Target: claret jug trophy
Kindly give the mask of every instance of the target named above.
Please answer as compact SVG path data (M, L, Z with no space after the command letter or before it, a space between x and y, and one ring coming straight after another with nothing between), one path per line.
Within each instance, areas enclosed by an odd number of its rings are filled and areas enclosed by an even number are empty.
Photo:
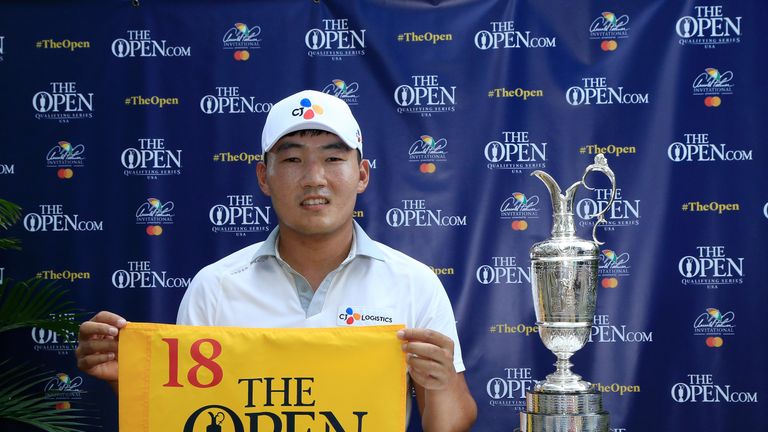
M609 415L602 407L602 395L589 383L571 371L570 357L587 343L596 308L596 298L599 245L596 236L596 227L605 222L604 213L610 208L616 193L615 177L604 156L600 154L595 157L594 164L588 166L581 180L573 184L562 194L559 186L548 173L538 170L531 173L544 182L551 196L553 208L553 226L551 238L533 245L530 250L532 273L531 284L536 317L540 336L544 345L557 356L556 370L534 386L533 390L526 393L526 408L520 415L522 432L609 432ZM592 233L592 241L576 237L573 212L575 192L583 185L587 190L595 190L587 185L586 178L590 172L601 172L609 178L612 188L610 200L605 208L593 217L597 218Z

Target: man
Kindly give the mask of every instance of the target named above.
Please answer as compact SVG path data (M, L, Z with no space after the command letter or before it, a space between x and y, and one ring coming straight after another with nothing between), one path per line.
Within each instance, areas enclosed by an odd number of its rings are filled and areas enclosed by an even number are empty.
M444 289L436 276L424 264L369 238L352 217L357 194L364 192L369 182L370 167L368 161L362 159L362 137L358 124L346 103L335 97L315 91L302 91L274 104L267 118L262 135L263 162L257 165L258 186L271 200L278 218L278 226L265 241L244 248L202 269L191 282L178 310L177 324L255 327L329 327L354 323L354 312L379 317L383 322L404 323L407 328L399 333L407 359L409 374L415 388L424 431L444 432L469 430L476 417L476 406L467 388L453 312ZM77 351L78 367L87 373L106 380L117 390L117 335L126 320L110 312L102 312L81 325Z

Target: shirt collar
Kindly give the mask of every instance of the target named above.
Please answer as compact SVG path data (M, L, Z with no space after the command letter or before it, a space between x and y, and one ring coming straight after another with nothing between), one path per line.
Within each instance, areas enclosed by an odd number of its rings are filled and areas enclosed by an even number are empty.
M353 244L348 257L345 261L349 261L359 255L370 257L381 261L385 261L385 257L382 251L370 237L365 232L356 221L353 221ZM278 257L277 250L277 245L279 234L279 225L270 234L257 250L254 255L251 262L263 261L267 256Z

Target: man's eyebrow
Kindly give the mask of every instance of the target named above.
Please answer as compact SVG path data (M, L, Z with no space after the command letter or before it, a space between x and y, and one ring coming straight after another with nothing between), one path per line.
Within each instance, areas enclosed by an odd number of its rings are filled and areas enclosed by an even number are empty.
M340 141L337 142L328 144L327 144L322 147L322 149L327 150L351 150L351 148L344 143Z
M285 141L285 142L279 144L274 148L274 152L277 153L287 150L297 148L301 148L306 147L302 144L298 143L289 141Z

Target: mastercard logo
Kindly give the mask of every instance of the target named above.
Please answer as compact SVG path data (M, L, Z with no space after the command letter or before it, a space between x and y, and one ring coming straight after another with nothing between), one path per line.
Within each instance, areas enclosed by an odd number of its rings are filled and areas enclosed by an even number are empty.
M611 278L603 278L601 281L601 286L604 288L615 288L618 286L618 282L617 278L609 277Z
M722 102L720 97L718 96L709 96L704 99L704 102L705 106L710 107L718 107L720 106Z
M246 50L236 50L233 55L235 60L238 61L245 61L249 60L250 56L250 53Z
M724 342L722 338L723 337L716 336L718 337L707 337L705 342L708 347L713 348L718 348L722 346Z
M163 230L161 226L157 225L150 225L146 227L146 231L147 235L152 236L158 236L162 234Z
M421 173L430 174L434 173L436 170L436 165L433 163L424 163L420 164L419 169Z
M618 45L617 41L613 40L605 40L603 41L602 41L600 46L603 51L614 51L617 49Z
M67 401L63 402L60 402L55 404L55 409L58 410L64 410L72 408L70 402L65 402Z
M73 177L74 173L74 171L70 168L62 168L57 171L57 177L60 179L69 179Z
M523 220L516 220L511 223L511 226L512 230L517 231L522 231L527 230L528 226L528 225L527 221Z

